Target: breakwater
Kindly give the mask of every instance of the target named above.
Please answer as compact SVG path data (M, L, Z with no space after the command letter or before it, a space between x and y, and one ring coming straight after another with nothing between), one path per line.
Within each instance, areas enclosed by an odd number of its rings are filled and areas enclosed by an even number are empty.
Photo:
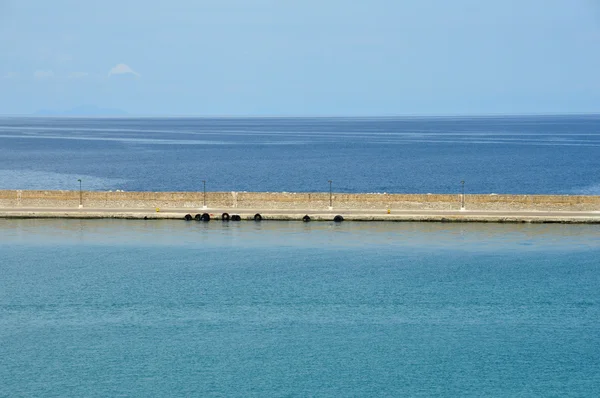
M208 209L256 209L279 210L327 210L331 204L334 209L347 210L357 209L366 210L446 210L451 211L460 210L463 199L461 194L409 194L365 193L356 194L342 193L325 193L209 192L205 195L201 192L134 192L72 191L0 190L0 208L78 208L80 201L84 208L105 209L128 209L185 208L194 209L203 208L205 203ZM600 196L542 195L468 195L464 197L464 209L482 211L600 211Z

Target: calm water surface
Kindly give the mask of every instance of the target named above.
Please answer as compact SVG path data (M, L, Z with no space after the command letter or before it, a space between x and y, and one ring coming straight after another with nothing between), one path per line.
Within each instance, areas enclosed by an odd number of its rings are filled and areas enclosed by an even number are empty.
M450 193L458 192L463 179L468 193L600 194L600 115L577 116L517 116L442 118L312 118L164 119L0 118L0 189L79 189L78 179L82 178L84 189L97 190L156 191L197 191L202 189L201 181L206 179L208 191L327 191L330 178L337 192Z
M377 223L204 223L172 221L64 220L0 220L0 396L525 396L599 396L600 387L600 226Z

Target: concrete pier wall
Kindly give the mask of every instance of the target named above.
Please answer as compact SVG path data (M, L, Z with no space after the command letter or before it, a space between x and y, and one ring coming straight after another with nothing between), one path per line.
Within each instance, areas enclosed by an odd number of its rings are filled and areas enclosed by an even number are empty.
M580 211L600 211L600 196L540 195L465 195L465 207L470 210L501 210ZM329 193L283 193L247 192L206 192L206 203L208 208L257 209L312 209L319 210L328 208L330 198ZM455 210L460 209L461 194L357 194L335 193L332 195L333 207L339 209L354 209ZM117 192L83 191L82 198L84 207L95 208L184 208L197 209L203 206L203 192ZM1 190L0 195L0 207L10 208L17 207L78 207L80 198L78 191Z

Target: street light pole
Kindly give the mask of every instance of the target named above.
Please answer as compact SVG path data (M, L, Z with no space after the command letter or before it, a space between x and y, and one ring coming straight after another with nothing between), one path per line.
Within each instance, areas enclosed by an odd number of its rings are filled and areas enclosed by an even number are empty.
M332 180L328 180L329 184L329 209L332 210Z
M461 210L464 210L465 208L465 199L464 186L465 182L463 179L461 182Z
M82 198L82 180L80 179L78 179L79 185L79 208L81 208L83 207Z
M203 209L205 209L207 208L206 201L206 180L202 180L203 184Z

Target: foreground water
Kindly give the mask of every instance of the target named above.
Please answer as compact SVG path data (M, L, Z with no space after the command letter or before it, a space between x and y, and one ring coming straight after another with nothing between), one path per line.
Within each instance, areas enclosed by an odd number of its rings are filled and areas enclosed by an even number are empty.
M188 223L173 221L63 220L0 220L0 396L415 396L600 396L600 230L599 226L376 223Z
M336 118L170 119L0 118L0 189L79 189L78 179L83 179L83 189L98 190L155 191L197 191L202 189L202 180L206 180L208 191L325 191L329 189L328 180L333 180L333 189L338 192L457 193L463 179L467 193L584 194L600 194L600 115L583 116L520 116L460 118Z

